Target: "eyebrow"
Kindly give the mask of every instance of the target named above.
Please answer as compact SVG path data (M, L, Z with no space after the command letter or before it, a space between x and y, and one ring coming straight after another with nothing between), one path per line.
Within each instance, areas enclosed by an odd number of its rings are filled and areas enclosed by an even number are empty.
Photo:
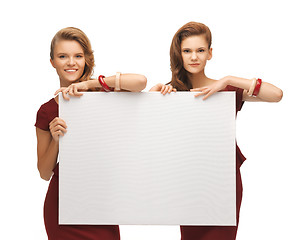
M57 55L69 55L69 54L62 52L61 53L57 53ZM78 53L73 54L75 55L84 55L84 53L82 52Z
M185 47L183 48L181 49L183 50L191 50L191 48ZM205 47L201 47L197 48L197 50L200 49L208 49Z

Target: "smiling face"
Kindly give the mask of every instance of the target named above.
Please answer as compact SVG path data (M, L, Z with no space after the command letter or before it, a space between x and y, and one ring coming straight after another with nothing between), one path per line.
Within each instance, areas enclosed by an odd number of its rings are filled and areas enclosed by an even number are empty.
M73 40L59 40L55 45L54 50L53 59L50 59L51 65L55 68L60 79L60 83L61 87L66 87L75 82L78 81L83 74L85 66L85 57L83 49L77 41Z
M206 40L204 35L196 35L185 38L181 43L181 54L183 62L183 66L185 70L189 73L194 74L196 74L204 72L204 70L207 60L210 60L212 57L212 48L209 48L208 45L207 40Z

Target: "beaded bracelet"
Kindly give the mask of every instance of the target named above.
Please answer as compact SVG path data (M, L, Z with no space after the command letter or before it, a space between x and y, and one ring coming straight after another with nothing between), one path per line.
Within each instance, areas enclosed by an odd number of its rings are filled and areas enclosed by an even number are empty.
M104 91L108 92L112 91L111 88L109 88L107 84L105 82L103 78L105 78L105 76L101 75L98 77L98 80L100 84L104 90Z

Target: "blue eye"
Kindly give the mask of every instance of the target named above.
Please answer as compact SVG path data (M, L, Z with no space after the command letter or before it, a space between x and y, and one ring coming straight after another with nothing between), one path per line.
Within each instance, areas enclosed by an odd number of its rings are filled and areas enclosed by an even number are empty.
M185 53L191 52L187 49L183 50L184 54Z
M77 55L76 58L82 58L84 56L80 55Z
M64 55L60 55L60 56L58 57L62 59L66 57Z

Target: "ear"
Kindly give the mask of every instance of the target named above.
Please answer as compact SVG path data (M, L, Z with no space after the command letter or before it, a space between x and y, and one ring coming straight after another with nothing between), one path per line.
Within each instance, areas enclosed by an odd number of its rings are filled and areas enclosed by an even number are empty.
M209 55L208 60L211 60L212 56L212 50L214 49L210 48L209 51Z
M54 69L55 68L56 68L54 63L52 59L50 57L50 62Z

